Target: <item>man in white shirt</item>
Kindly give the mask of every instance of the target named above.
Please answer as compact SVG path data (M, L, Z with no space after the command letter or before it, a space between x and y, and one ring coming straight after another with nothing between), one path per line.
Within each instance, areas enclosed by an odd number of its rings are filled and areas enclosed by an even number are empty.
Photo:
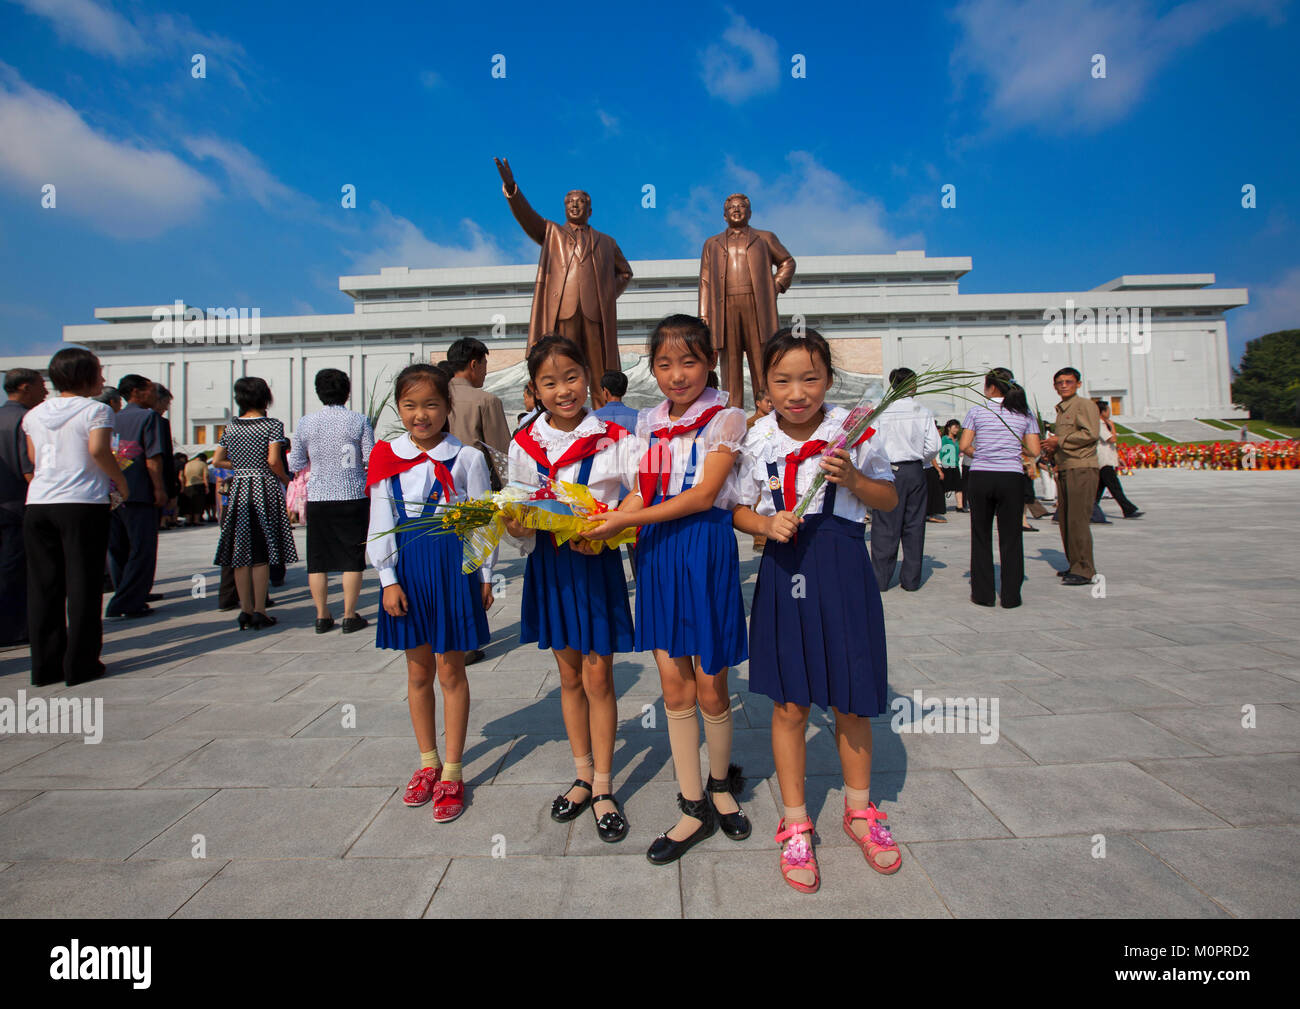
M890 461L899 502L893 510L886 512L873 509L871 515L871 556L878 587L883 593L890 587L901 543L903 555L899 583L905 591L915 591L920 588L928 493L925 471L939 451L940 443L934 414L909 395L898 400L880 414L873 425ZM915 373L909 368L896 368L889 375L891 388L915 389Z

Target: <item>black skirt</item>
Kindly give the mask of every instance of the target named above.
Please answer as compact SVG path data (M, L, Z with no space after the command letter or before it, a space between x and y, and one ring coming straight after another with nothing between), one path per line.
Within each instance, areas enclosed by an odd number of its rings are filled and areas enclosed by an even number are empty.
M306 549L308 573L332 573L362 571L366 568L365 549L369 523L369 498L361 498L356 500L307 502L306 509L307 543Z

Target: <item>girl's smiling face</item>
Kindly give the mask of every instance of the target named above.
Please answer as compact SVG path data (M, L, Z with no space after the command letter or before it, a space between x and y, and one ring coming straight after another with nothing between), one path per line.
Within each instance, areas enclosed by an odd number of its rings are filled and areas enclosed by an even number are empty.
M702 357L680 338L670 336L664 341L652 363L653 372L661 391L673 405L681 410L686 409L698 399L707 387L708 375L716 361L716 354L709 361Z
M397 404L399 415L404 426L417 446L426 450L439 442L450 413L450 407L431 381L424 380L412 383L407 386Z
M568 356L554 352L539 366L532 382L541 406L551 415L551 419L563 425L569 422L576 422L583 415L588 394L588 376L585 368Z
M820 417L826 395L831 383L831 378L823 361L802 346L789 351L771 365L766 376L767 393L780 417L793 425L805 425Z

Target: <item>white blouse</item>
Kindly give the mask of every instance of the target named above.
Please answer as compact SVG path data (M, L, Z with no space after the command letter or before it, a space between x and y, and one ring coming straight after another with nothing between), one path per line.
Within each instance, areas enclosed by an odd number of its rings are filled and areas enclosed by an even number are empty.
M449 500L456 502L483 497L491 492L487 463L481 451L467 448L452 435L446 434L437 446L425 453L412 443L408 432L391 442L393 453L402 459L413 459L423 454L444 464L455 455L455 462L450 470L456 490ZM399 521L396 503L392 497L390 481L384 480L370 487L370 517L366 556L378 571L382 587L396 584L397 540L393 530ZM433 465L427 463L411 467L398 475L407 518L419 517L431 492L436 476ZM488 561L480 569L482 581L490 583L497 554L495 549Z
M592 458L592 468L586 484L596 499L613 509L617 507L623 490L634 491L637 465L646 450L646 445L630 433L616 442L606 441ZM589 411L573 432L559 431L548 424L549 414L543 413L533 422L532 435L551 463L562 457L576 441L591 435L603 435L607 430L607 423ZM508 455L508 478L510 482L539 487L542 481L536 460L527 454L516 440L511 440ZM578 484L582 461L562 465L557 471L556 480ZM535 535L518 540L507 537L525 553L531 552L536 541Z
M742 409L726 408L717 413L704 427L671 439L670 444L672 462L668 493L674 495L680 493L687 477L693 441L697 444L692 487L702 474L705 457L711 452L724 449L738 453L746 440L747 419ZM707 387L703 394L677 420L669 419L670 401L666 399L654 408L640 412L636 434L647 450L655 430L690 423L711 406L727 403L727 394ZM732 510L739 502L738 466L733 466L714 501L713 507ZM643 503L649 508L652 502L648 500ZM631 476L634 481L638 476L634 471Z
M776 463L780 480L784 480L786 455L802 450L804 443L791 438L780 429L777 414L771 413L754 423L745 442L739 466L739 503L749 506L762 516L773 516L777 510L773 500L767 463ZM866 442L849 450L854 465L865 477L893 482L894 475L882 440L874 433ZM855 522L864 522L869 507L841 484L836 489L834 515ZM849 411L842 407L828 405L822 422L809 440L832 441ZM822 457L820 453L800 462L796 477L795 502L801 501L819 471ZM827 489L833 485L824 481L804 516L820 514ZM776 493L784 495L779 487Z

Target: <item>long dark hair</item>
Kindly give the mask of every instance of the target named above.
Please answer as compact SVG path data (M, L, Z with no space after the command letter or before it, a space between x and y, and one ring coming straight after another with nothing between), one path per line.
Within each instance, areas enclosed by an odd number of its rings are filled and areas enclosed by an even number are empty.
M652 332L648 344L648 355L652 368L655 359L666 342L671 339L679 339L696 356L703 360L711 369L716 359L716 353L708 325L700 318L683 314L676 314L666 317L658 323Z
M1024 388L1015 382L1013 373L1009 369L999 367L991 370L985 377L986 388L991 387L996 388L1003 398L1002 406L1005 410L1027 416L1031 416Z
M449 378L444 371L434 365L422 363L408 365L395 378L393 402L395 407L406 391L413 385L428 381L448 405L448 418L441 430L446 433L450 430L449 423L450 414L453 404Z

